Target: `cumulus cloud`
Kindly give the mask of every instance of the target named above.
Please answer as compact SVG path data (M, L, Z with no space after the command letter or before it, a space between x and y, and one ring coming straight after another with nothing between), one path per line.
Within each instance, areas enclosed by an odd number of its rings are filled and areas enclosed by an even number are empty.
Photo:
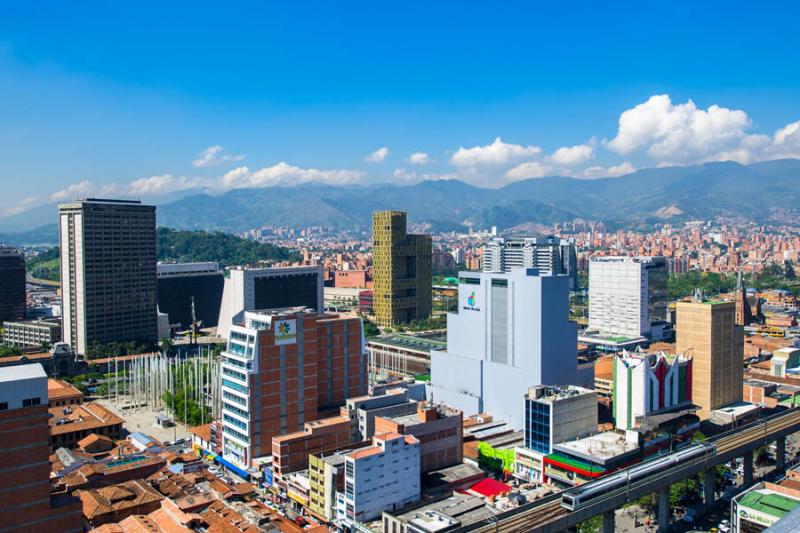
M192 166L201 168L217 166L226 162L240 161L244 159L245 155L232 155L224 154L223 146L217 145L213 145L202 151L198 159L196 159L192 162Z
M52 194L49 199L51 202L60 201L66 201L94 196L104 196L124 193L124 189L115 183L103 184L97 184L89 180L83 180L83 181L72 184L66 188Z
M377 163L383 162L386 158L389 155L390 151L388 147L385 146L378 149L369 155L364 159L368 162Z
M648 100L620 114L617 136L604 144L618 154L626 155L641 151L654 160L658 166L689 164L729 160L736 161L744 164L771 159L800 156L800 122L795 122L777 130L772 136L748 133L753 124L746 112L714 104L705 109L698 108L692 100L679 104L673 103L668 95L653 95Z
M424 152L415 152L410 155L407 160L410 164L419 165L423 165L427 164L431 162L431 160L428 154Z
M591 160L594 155L594 146L589 144L581 144L577 145L558 148L548 159L557 165L570 167L582 165Z
M495 166L506 165L522 159L529 158L539 155L542 151L541 147L531 145L527 146L505 143L499 136L491 144L469 148L460 147L450 159L450 163L458 167Z
M239 167L228 172L219 179L219 186L223 189L268 187L273 186L290 186L312 182L340 185L356 183L363 177L364 172L356 170L324 170L313 168L303 168L291 165L285 162L280 163L251 172L247 167Z
M533 161L520 164L508 170L505 175L509 180L513 181L544 177L551 173L551 168L538 161Z

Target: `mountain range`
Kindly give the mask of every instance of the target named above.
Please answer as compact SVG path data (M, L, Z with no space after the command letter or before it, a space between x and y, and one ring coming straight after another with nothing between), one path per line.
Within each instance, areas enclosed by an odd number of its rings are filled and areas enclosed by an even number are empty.
M758 222L783 221L800 213L800 160L788 159L744 165L732 162L708 163L694 166L645 169L621 177L588 180L565 177L548 177L514 182L499 188L479 188L457 180L424 181L413 185L379 184L360 186L335 186L321 184L234 190L218 195L203 193L191 194L158 206L158 225L179 229L199 229L235 232L268 225L293 227L332 226L341 229L369 229L371 212L382 208L408 211L410 221L441 231L496 226L501 230L532 224L549 224L579 219L604 221L610 227L647 227L658 221L680 222L684 220L729 217ZM0 231L19 232L37 229L36 235L55 233L55 228L41 228L57 221L55 204L49 204L0 220ZM16 237L0 234L0 241Z

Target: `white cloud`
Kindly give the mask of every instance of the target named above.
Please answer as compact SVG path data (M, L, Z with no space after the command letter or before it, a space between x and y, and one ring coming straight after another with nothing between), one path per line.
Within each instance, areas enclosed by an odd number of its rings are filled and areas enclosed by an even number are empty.
M594 166L586 168L581 174L581 177L592 179L606 177L617 177L634 172L636 169L630 162L626 161L618 165L608 167Z
M185 176L173 176L171 173L136 179L128 185L128 192L132 195L153 195L162 194L201 187L208 185L208 181L198 178L189 178Z
M504 175L511 181L515 181L527 179L544 177L551 173L551 169L547 166L537 161L533 161L520 164L508 170Z
M410 155L407 160L410 164L419 165L423 165L427 164L431 162L431 160L428 154L424 152L415 152Z
M89 180L85 180L70 185L64 189L56 192L51 195L49 200L52 202L57 201L68 201L81 198L85 198L95 196L103 196L124 194L124 188L114 183L104 184L97 184Z
M532 145L526 146L511 144L503 142L501 138L497 137L491 144L469 148L460 147L450 159L450 163L460 168L480 166L499 166L509 164L522 159L537 156L542 152L541 148Z
M39 199L38 197L27 197L22 199L18 204L10 208L4 209L2 214L0 218L10 217L24 212L35 206L38 203Z
M794 136L800 127L797 122L780 129L772 136L747 133L753 123L746 112L713 104L706 109L698 108L692 100L682 104L674 104L668 95L653 95L645 102L625 111L620 115L617 136L604 144L613 151L625 155L642 150L656 162L657 166L692 164L713 161L733 160L744 164L782 157L797 157L800 152L800 136L795 141Z
M239 167L230 171L220 178L218 185L223 189L268 187L273 186L291 186L311 182L341 185L356 183L363 177L364 172L356 170L341 170L337 169L323 170L312 168L301 168L284 162L252 172L246 167Z
M214 145L207 148L201 152L200 157L192 162L192 166L201 168L217 166L226 162L239 161L244 159L245 155L233 155L223 154L223 147L219 145Z
M369 155L364 159L368 162L377 163L383 162L390 152L389 148L384 146L378 149Z
M594 155L594 146L587 144L574 145L574 146L558 148L548 159L558 165L570 167L582 165L592 159Z

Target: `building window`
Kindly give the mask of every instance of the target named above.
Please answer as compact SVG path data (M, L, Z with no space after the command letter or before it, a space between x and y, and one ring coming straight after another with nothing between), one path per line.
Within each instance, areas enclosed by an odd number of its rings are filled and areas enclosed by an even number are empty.
M24 407L28 407L33 406L40 405L41 401L39 397L33 397L35 398L24 399L22 403L23 408Z
M0 410L7 410L8 408L8 403L6 402L0 402Z

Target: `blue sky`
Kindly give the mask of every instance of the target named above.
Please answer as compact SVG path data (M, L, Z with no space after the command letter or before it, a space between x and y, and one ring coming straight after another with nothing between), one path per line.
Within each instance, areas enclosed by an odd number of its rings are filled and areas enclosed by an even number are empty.
M793 2L550 2L438 2L338 2L168 3L19 3L0 12L0 181L4 185L0 217L45 202L95 194L131 195L157 199L199 187L216 193L235 187L282 185L314 180L336 183L413 182L421 179L456 178L480 185L499 186L509 181L557 174L588 178L620 175L637 168L730 159L744 162L800 156L800 8Z

